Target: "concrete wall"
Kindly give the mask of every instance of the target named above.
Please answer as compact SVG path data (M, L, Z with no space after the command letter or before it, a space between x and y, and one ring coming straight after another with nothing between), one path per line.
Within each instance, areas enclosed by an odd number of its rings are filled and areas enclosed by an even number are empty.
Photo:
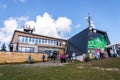
M35 62L36 61L42 61L42 54L33 53L27 53L13 52L0 52L0 63L11 63L20 62L24 62L28 61L28 56L31 54L31 55ZM46 58L45 60L47 60L47 56L49 55L45 54Z

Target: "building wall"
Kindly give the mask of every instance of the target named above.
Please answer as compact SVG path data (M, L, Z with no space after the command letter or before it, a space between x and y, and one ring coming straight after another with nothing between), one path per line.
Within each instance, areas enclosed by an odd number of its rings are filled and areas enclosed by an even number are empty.
M95 31L97 32L89 32L88 39L88 50L90 58L94 58L95 57L95 53L96 55L99 51L99 53L102 51L104 51L104 57L107 57L105 53L106 53L107 50L106 47L110 42L109 41L107 38L107 34L105 32L99 31ZM107 52L107 54L108 54L108 53Z
M95 29L97 31L95 32L88 29L90 28L87 28L85 29L79 33L69 39L67 43L68 43L67 48L68 52L67 50L68 54L75 52L78 54L76 55L80 55L84 53L86 54L89 53L90 58L93 58L94 56L94 52L95 54L96 50L100 50L99 51L104 49L105 53L106 52L106 46L110 44L110 41L109 40L106 32ZM106 53L105 56L106 57L107 57Z
M88 39L88 32L89 32L88 28L84 30L74 36L68 40L68 43L72 44L70 45L74 47L75 50L75 47L77 51L78 49L77 55L80 55L84 53L87 53L87 49ZM69 48L68 50L70 51Z
M0 63L14 63L18 62L16 63L21 62L27 62L28 60L28 56L31 54L31 55L35 62L36 61L42 61L42 55L44 54L40 54L36 53L34 54L30 53L26 53L14 52L0 52ZM47 60L48 55L46 54L45 53L46 59L44 60Z
M19 51L20 48L24 48L24 47L28 49L28 48L32 49L30 48L34 48L34 52L38 52L40 47L45 48L50 48L51 50L51 48L55 49L59 49L60 51L58 52L63 53L64 53L66 45L66 40L55 38L45 36L29 33L19 31L15 31L13 37L12 42L11 40L11 44L13 44L13 51ZM28 42L26 42L22 41L24 42L19 41L19 37L21 36L22 37L27 37L29 39L30 38L31 39L35 39L37 42L38 40L38 42L34 43ZM39 40L44 40L45 41L46 39L47 43L40 43L39 44ZM52 43L55 43L56 41L57 45L53 45ZM48 41L51 41L49 44ZM34 42L34 40L32 41Z

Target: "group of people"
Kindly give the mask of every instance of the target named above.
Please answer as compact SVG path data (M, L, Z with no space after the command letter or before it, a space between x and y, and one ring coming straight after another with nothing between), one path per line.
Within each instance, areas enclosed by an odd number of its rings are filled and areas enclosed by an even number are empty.
M104 59L105 57L104 58L104 53L102 51L98 50L97 50L95 52L91 54L91 53L88 52L86 55L85 53L81 56L83 56L83 61L87 62L91 60L91 59L100 60Z
M59 60L59 58L61 63L66 63L66 61L73 63L72 62L72 56L69 54L64 54L66 53L60 55L54 54L53 53L50 57L51 59L55 64L56 60Z
M52 59L55 64L57 58L57 54L53 53L50 58L51 58L51 61Z
M73 63L72 62L72 55L68 54L62 54L60 58L61 62L62 63L66 63L66 61Z
M66 63L67 60L69 62L72 63L72 55L68 54L64 54L66 53L63 54L60 56L59 57L61 63ZM58 55L56 54L52 54L50 58L51 58L51 62L52 61L55 63L58 57ZM30 63L34 63L34 59L32 58L31 53L28 57L28 62ZM42 58L42 62L45 62L46 56L43 54L41 58Z

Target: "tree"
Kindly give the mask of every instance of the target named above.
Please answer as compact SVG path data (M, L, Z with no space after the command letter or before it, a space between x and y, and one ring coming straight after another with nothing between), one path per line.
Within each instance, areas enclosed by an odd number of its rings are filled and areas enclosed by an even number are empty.
M5 43L4 43L1 48L1 51L6 51L6 48Z

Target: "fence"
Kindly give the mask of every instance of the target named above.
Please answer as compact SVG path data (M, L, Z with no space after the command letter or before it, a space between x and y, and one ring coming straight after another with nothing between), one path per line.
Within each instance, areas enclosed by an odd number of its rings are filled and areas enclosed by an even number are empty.
M24 62L28 61L28 56L31 54L31 55L35 62L36 61L42 61L42 54L34 53L35 54L31 53L26 53L14 52L0 52L0 63L15 63ZM46 57L49 57L47 56L49 55L45 54ZM48 58L44 59L47 60L47 59Z

